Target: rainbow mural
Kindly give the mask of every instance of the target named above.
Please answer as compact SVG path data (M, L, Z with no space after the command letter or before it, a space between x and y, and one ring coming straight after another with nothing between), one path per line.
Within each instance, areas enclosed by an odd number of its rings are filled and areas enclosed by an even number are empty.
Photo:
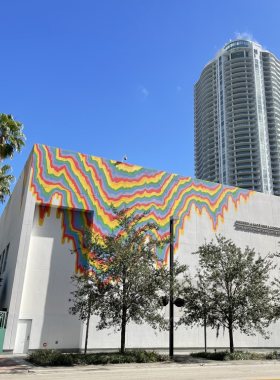
M56 208L56 218L61 219L62 239L62 244L66 242L71 242L76 254L76 272L82 272L89 260L88 252L83 246L81 240L84 233L84 228L93 228L93 212L89 211L77 210L61 208ZM51 211L52 207L47 205L39 204L39 225L43 227L45 216L50 216Z
M40 223L43 223L44 218L52 204L58 205L57 217L62 219L62 243L66 239L72 241L74 250L79 246L78 235L85 226L91 226L95 232L105 234L116 229L116 223L113 219L110 207L112 203L117 207L130 206L137 212L150 211L145 221L149 220L157 222L161 228L157 235L162 237L169 233L169 217L174 214L180 217L175 229L175 252L178 247L179 237L183 232L185 220L190 219L192 206L200 216L204 210L208 215L213 230L217 231L220 221L221 223L231 201L236 209L241 201L247 202L253 191L216 184L178 175L127 164L43 145L35 144L33 150L31 166L30 191L40 205ZM76 270L81 270L83 263L83 255L77 256ZM167 260L168 252L168 246L161 252L157 252L161 259Z

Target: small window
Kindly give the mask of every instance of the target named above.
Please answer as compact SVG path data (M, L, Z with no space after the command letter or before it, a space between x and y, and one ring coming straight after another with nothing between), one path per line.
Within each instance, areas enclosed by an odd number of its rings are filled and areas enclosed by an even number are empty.
M255 48L254 50L254 54L256 54L257 56L258 52Z

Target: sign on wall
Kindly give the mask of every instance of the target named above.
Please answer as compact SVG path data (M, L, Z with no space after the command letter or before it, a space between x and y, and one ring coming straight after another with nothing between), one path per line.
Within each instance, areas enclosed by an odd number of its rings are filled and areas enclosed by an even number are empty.
M276 227L259 224L252 223L240 221L235 221L234 225L236 230L241 230L241 231L257 233L274 236L280 236L280 228Z

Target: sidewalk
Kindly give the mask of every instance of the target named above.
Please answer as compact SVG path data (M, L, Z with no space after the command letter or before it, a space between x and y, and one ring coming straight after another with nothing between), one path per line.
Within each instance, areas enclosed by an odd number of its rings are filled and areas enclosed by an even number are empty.
M25 361L22 361L22 363L19 363L12 359L4 355L0 355L0 373L18 373L27 372L26 368L25 367Z
M92 372L99 371L97 372L123 371L137 369L143 369L172 368L197 367L212 367L249 366L261 366L269 364L279 366L279 372L280 370L280 360L249 360L227 361L216 361L199 358L195 358L188 355L175 355L175 361L160 362L154 363L140 363L118 364L94 365L78 365L67 367L68 366L58 367L36 367L25 360L26 355L7 355L6 357L2 355L0 358L0 374L17 373L27 374L36 373L38 374L88 372Z

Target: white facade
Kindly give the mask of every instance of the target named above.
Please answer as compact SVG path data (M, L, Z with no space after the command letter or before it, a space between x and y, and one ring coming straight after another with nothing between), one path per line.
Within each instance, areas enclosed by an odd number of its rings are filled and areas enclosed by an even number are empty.
M75 273L76 257L69 251L74 248L71 239L68 242L62 223L62 216L57 213L57 205L53 204L43 218L39 216L40 204L31 190L32 174L29 163L25 172L20 177L12 195L0 219L0 243L1 252L10 244L7 266L2 276L4 280L0 290L0 309L7 308L9 312L4 350L16 353L26 352L28 349L53 348L68 350L82 349L84 345L85 327L76 316L69 315L68 310L72 304L70 291L74 290L69 278ZM265 225L269 227L280 227L280 198L263 194L243 191L249 196L246 202L242 197L234 204L231 197L227 200L228 208L224 210L215 231L205 207L199 215L196 204L192 204L188 217L184 219L178 242L178 248L175 255L181 263L189 265L192 274L199 259L193 254L204 241L213 239L217 233L231 239L243 249L247 245L253 248L262 255L279 251L280 236L267 235L237 230L234 225L238 221ZM145 325L139 326L132 323L128 326L126 347L161 348L168 348L168 331L155 335L153 329ZM96 331L96 317L91 318L88 349L105 349L120 348L120 333L115 333L111 330ZM248 337L237 332L234 333L235 347L276 348L280 347L280 322L269 327L273 334L268 341L259 336ZM203 329L197 328L190 329L181 326L175 333L175 349L191 348L196 349L203 347ZM208 347L228 347L228 335L222 333L216 339L216 332L208 329ZM279 265L272 274L279 278ZM175 307L175 317L178 321L180 311ZM215 186L199 181L204 186ZM124 164L128 171L133 167ZM20 211L21 197L23 193L22 206ZM78 214L84 210L75 210ZM165 314L168 318L168 306ZM232 189L224 187L224 191ZM275 259L278 265L280 259ZM22 186L25 178L26 185Z
M228 43L217 53L215 58L206 65L194 89L195 95L195 169L197 178L245 188L270 194L280 195L280 86L280 62L270 53L254 42L240 39Z

